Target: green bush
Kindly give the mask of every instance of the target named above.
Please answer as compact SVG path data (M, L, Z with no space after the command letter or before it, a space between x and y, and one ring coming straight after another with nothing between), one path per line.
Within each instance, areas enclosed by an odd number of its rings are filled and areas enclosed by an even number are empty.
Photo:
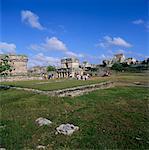
M122 64L118 63L114 63L111 68L113 70L120 71L124 70L124 66L123 68Z
M57 69L55 67L50 65L51 66L47 66L47 72L54 71Z
M10 64L9 57L8 55L4 55L1 59L0 64L0 76L7 76L9 72L11 72L13 68Z

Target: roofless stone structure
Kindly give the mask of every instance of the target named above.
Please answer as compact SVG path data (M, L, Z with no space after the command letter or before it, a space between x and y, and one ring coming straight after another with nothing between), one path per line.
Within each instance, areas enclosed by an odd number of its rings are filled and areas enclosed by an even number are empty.
M8 57L9 55L9 62L13 68L12 73L11 71L11 75L26 75L27 73L27 67L28 57L24 55L10 55L9 53ZM0 59L1 58L5 55L0 55Z
M78 59L76 58L64 58L66 59L61 59L61 68L59 68L57 69L57 73L59 78L62 78L67 77L65 78L72 76L70 77L75 77L76 73L77 74L83 75L83 71L81 67L80 69L80 65L79 67L80 64Z

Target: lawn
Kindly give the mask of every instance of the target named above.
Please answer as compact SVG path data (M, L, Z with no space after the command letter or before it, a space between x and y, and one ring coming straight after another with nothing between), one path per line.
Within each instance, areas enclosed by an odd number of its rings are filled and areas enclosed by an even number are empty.
M149 74L147 73L116 73L118 74L114 74L110 77L94 77L89 80L83 81L84 80L68 79L64 79L40 80L22 81L5 82L1 82L1 85L7 85L20 87L24 87L36 89L47 91L54 90L69 88L78 86L85 85L94 84L106 81L112 81L124 83L131 83L138 82L138 81L142 84L144 84L149 85Z
M149 118L148 109L149 89L141 87L113 87L115 88L98 90L82 96L72 98L68 97L61 98L55 97L48 97L44 95L39 95L24 91L18 91L10 89L0 91L1 100L1 124L0 128L1 136L1 147L11 150L30 149L36 149L36 146L43 145L48 149L118 149L149 149L149 137L148 139L149 131ZM75 125L79 126L80 130L76 132L71 136L55 135L55 128L63 123L72 123ZM52 126L39 127L35 124L35 120L39 117L45 117L53 122Z
M68 79L62 79L46 80L37 80L27 81L23 81L7 82L2 82L1 85L7 85L20 87L35 88L33 89L45 90L45 91L49 90L53 90L69 88L78 86L85 85L94 84L106 81L112 79L110 78L106 78L99 77L95 78L91 78L90 80L83 81L85 80Z
M117 77L113 78L119 82L126 83L141 82L139 83L144 84L149 85L149 73L119 73L118 75L114 75Z

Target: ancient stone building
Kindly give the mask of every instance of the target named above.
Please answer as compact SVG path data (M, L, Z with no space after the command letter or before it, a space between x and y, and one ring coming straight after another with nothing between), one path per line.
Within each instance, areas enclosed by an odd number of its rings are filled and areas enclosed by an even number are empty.
M115 54L112 60L115 64L115 62L123 63L125 61L125 57L124 54Z
M13 68L11 72L11 75L26 75L27 73L27 64L28 60L27 56L23 55L8 55L9 57L9 62ZM3 55L0 56L1 57L3 57Z
M57 73L59 78L70 77L75 77L75 75L80 74L78 75L83 75L83 70L84 69L80 68L80 64L78 59L76 58L65 58L67 59L62 59L61 62L61 67L57 69Z
M103 60L103 64L107 67L113 67L111 66L115 63L121 63L125 62L125 58L124 54L115 54L113 58L108 60Z
M129 65L132 64L136 64L136 59L134 58L128 58L124 61Z
M79 60L76 58L67 58L65 59L61 59L61 67L64 68L79 68Z

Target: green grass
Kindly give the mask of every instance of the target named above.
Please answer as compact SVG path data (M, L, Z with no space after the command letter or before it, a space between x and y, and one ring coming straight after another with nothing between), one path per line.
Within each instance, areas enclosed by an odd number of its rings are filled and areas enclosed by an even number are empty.
M148 84L149 86L149 74L145 73L116 73L118 74L114 74L110 77L101 77L91 78L90 80L82 81L84 80L67 79L63 79L45 80L40 80L22 81L5 82L1 82L1 85L8 85L12 86L23 87L37 89L47 91L51 90L55 90L69 88L83 85L94 84L110 80L113 81L117 81L123 83L131 83L138 82L138 81L143 84Z
M110 79L111 78L106 78L98 77L100 78L95 78L88 80L84 81L84 80L67 79L63 79L47 80L37 80L27 81L23 81L7 82L2 82L1 85L7 85L20 87L35 88L33 89L45 90L45 91L49 90L53 90L69 88L77 86L92 84L103 82Z
M1 126L0 130L1 134L1 147L11 150L30 149L36 149L36 145L45 145L47 149L117 149L148 149L149 147L148 129L149 125L148 103L149 93L149 89L138 87L117 87L109 89L98 90L82 96L72 98L68 97L61 98L53 97L48 97L44 95L39 95L28 92L12 90L12 89L0 91L1 113ZM80 127L80 130L76 132L70 137L62 135L55 135L55 128L63 123L72 123ZM39 127L35 124L35 120L39 117L45 117L49 119L54 123L51 126Z
M121 73L119 74L114 78L118 81L121 82L129 83L138 82L139 82L143 84L149 84L149 74L147 73Z

